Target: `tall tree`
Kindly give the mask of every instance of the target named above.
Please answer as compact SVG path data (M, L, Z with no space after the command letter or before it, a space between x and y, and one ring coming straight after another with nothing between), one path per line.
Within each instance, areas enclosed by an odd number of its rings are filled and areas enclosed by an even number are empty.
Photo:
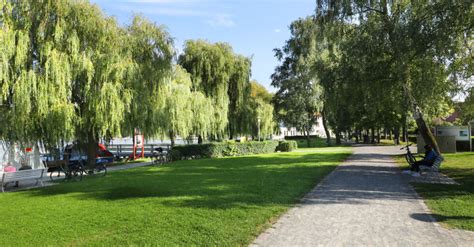
M249 91L249 80L251 63L249 59L241 56L234 53L229 45L225 43L220 43L212 44L202 40L192 41L186 41L184 52L179 58L179 64L189 72L191 76L193 91L198 91L203 93L208 97L213 99L214 111L214 118L212 130L210 134L215 138L223 139L228 133L232 138L236 134L244 132L244 107L245 97Z
M76 45L71 57L79 57L77 64L71 63L72 68L80 68L71 79L71 102L75 107L77 119L75 123L76 131L75 137L79 142L84 144L88 157L89 166L95 165L95 157L97 150L97 144L101 138L121 135L121 128L125 118L125 114L132 101L132 89L126 86L126 80L133 71L133 60L126 48L126 36L124 30L120 28L114 19L105 16L97 7L86 2L69 2L70 8L67 21L63 22L71 28L63 35L67 37L66 33L70 33L74 37Z
M146 137L155 137L168 131L163 113L166 103L167 97L174 97L166 94L170 91L166 89L170 82L169 78L173 76L172 65L172 60L175 54L173 46L173 42L169 34L160 27L141 16L135 16L127 31L128 35L128 51L132 55L134 71L127 80L129 83L128 87L132 88L132 96L133 100L125 119L123 131L126 134L133 135L134 128L139 128Z
M251 63L250 59L239 55L234 55L233 66L233 71L229 81L229 87L228 91L229 99L229 110L228 121L229 139L233 139L236 134L242 134L247 131L245 119L245 97L248 97L249 92L250 88L250 83Z
M245 121L247 125L248 133L255 137L259 137L265 139L269 137L273 134L274 129L276 125L275 123L274 108L271 102L273 95L267 91L265 87L260 84L256 81L252 81L250 85L250 93L246 96Z
M424 101L433 96L438 100L444 97L451 90L455 88L457 76L460 75L458 62L462 61L468 49L466 45L472 42L472 26L474 15L471 1L452 1L446 0L434 1L389 1L317 0L316 19L322 28L335 21L358 23L358 28L363 28L370 24L370 19L375 19L377 24L374 28L387 42L387 56L391 59L390 66L391 70L388 76L398 89L402 89L409 100L415 120L426 143L432 144L439 151L437 144L426 123L421 110L430 106ZM434 76L430 76L429 72L434 72ZM432 95L426 98L426 94Z
M83 56L78 56L77 49L78 44L77 34L63 35L68 29L66 21L68 6L65 1L0 1L1 14L0 19L0 98L2 126L0 132L0 138L10 142L34 142L40 138L48 144L53 145L63 138L72 137L75 129L73 122L77 120L75 113L75 105L70 101L71 95L70 89L72 82L72 78L82 70L86 70L89 64ZM79 66L71 66L71 62L76 62Z
M147 75L155 76L158 82L170 67L172 52L168 35L142 19L136 18L130 30L120 27L115 20L104 15L96 6L84 1L51 0L37 1L28 0L24 1L1 1L0 66L1 109L3 125L0 132L1 138L13 142L29 142L34 143L40 140L49 146L56 146L58 142L78 140L87 152L89 165L93 166L99 140L121 135L127 113L132 109L130 122L140 127L144 121L150 121L145 117L139 116L132 106L134 102L146 107L150 97L146 97L141 102L134 90L144 89L137 84L154 84ZM136 47L140 44L140 49L130 49L129 42ZM128 31L136 35L131 41Z
M468 95L465 99L464 102L461 103L461 117L463 124L467 124L466 125L470 123L474 124L474 87L471 87L468 91Z
M182 68L176 64L169 82L164 89L166 94L165 101L165 106L160 118L161 118L164 125L165 134L170 138L172 147L174 146L176 136L186 137L192 134L201 135L207 135L211 130L213 112L212 99L205 97L200 91L191 91L192 83L189 74Z
M229 82L232 71L232 57L231 48L226 44L219 43L214 45L201 40L196 41L186 41L184 52L179 58L179 64L190 73L192 82L193 91L198 91L202 92L208 97L213 98L213 104L215 109L214 114L214 118L211 135L215 138L224 138L228 121L228 111L229 99L228 94Z
M322 91L317 79L314 74L312 68L314 62L314 50L315 46L314 37L314 27L312 19L309 17L305 19L300 19L294 22L290 25L290 29L292 36L283 48L275 50L276 56L281 62L272 76L272 86L278 88L273 100L278 120L282 122L289 127L294 127L303 132L307 136L308 144L310 140L309 135L313 127L316 123L322 106L321 95Z
M262 100L267 103L271 103L273 96L273 94L269 92L268 91L265 87L254 80L253 79L250 83L250 97L254 98L258 98Z

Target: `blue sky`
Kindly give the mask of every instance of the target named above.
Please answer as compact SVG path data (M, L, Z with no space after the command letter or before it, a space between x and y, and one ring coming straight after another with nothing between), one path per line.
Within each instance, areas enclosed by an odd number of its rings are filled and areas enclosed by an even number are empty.
M235 52L252 58L253 63L252 70L252 78L257 80L271 91L275 91L270 85L270 76L278 62L274 56L273 49L282 47L290 35L288 27L293 20L310 15L315 11L315 0L90 0L99 5L107 15L115 16L123 24L130 23L133 13L140 13L160 25L166 26L168 31L175 40L175 45L178 50L182 50L184 41L190 39L203 39L213 42L227 42L233 47Z

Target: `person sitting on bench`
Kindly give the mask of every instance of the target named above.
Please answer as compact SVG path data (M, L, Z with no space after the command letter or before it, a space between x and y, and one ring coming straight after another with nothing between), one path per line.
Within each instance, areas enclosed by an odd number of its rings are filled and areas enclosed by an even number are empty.
M418 161L415 162L410 168L411 171L413 171L415 172L411 175L415 177L421 176L420 175L420 166L433 166L433 164L438 156L438 155L435 150L433 150L432 146L428 144L424 146L425 152L425 154L422 160Z

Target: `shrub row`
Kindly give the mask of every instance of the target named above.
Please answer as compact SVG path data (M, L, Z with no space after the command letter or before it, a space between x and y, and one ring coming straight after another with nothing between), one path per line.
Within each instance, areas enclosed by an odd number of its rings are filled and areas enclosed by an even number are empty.
M307 140L308 137L306 136L284 136L285 140ZM320 137L317 135L309 135L310 139L316 139Z
M298 148L298 145L296 141L280 141L276 149L276 151L286 152L290 152Z
M188 159L211 158L233 156L238 156L254 154L272 153L276 151L288 152L297 148L296 142L292 141L290 142L286 141L282 142L274 141L265 141L261 142L245 142L241 143L229 142L217 143L197 144L178 146L174 147L171 152L171 158L174 160Z

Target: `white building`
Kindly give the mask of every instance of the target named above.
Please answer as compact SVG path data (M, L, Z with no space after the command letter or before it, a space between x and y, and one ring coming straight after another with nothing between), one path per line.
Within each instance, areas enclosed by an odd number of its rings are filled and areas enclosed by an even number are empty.
M284 139L285 136L303 136L306 135L302 132L296 130L296 128L292 127L293 128L288 128L282 125L280 125L280 133L279 135L275 135L274 134L273 139ZM312 130L309 135L315 135L322 138L326 138L326 134L323 126L322 119L323 118L318 118L317 123L317 124L313 126ZM330 134L333 135L333 134L330 130Z

